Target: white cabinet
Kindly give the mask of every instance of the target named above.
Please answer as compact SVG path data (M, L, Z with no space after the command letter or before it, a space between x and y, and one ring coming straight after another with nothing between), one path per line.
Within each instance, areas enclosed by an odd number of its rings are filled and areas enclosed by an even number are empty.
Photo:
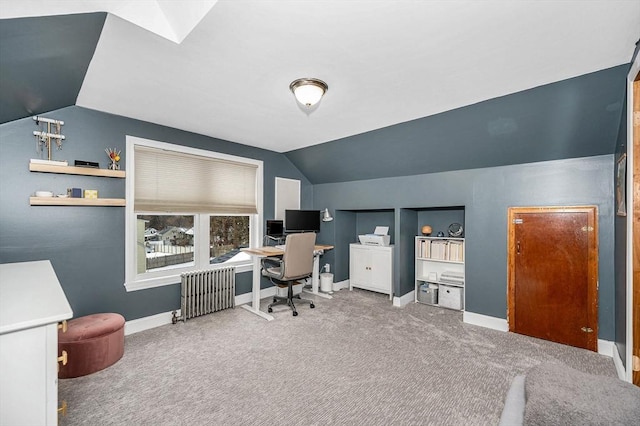
M464 310L465 263L465 240L460 238L423 237L418 236L415 240L415 301L457 310Z
M57 385L58 381L58 322L72 317L72 311L49 261L35 261L0 265L0 348L0 425L57 425L58 421L57 411L58 407Z
M393 293L392 287L393 279L393 246L380 246L356 244L350 244L350 253L349 280L350 290L355 287L382 293L388 294L390 299L392 299Z

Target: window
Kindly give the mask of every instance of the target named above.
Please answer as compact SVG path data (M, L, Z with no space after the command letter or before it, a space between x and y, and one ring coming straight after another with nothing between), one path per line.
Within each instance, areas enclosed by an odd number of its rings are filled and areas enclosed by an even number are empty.
M193 270L212 269L225 265L235 265L238 272L251 270L251 258L240 250L244 247L255 246L261 241L262 193L262 162L254 160L127 136L127 185L125 269L127 291L178 283L181 273Z

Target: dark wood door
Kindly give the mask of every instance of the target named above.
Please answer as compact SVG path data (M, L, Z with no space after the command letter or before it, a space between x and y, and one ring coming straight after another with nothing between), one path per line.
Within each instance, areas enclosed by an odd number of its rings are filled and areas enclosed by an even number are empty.
M509 208L509 325L510 331L569 345L597 351L597 246L596 207L537 207L533 208Z

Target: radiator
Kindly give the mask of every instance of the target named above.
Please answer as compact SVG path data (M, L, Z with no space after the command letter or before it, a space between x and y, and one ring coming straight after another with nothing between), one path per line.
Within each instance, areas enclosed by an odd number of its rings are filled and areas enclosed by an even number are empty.
M202 271L194 271L181 274L181 316L177 318L177 314L174 310L173 321L174 325L180 318L183 322L188 319L218 311L229 308L235 307L235 267L228 267L226 268Z

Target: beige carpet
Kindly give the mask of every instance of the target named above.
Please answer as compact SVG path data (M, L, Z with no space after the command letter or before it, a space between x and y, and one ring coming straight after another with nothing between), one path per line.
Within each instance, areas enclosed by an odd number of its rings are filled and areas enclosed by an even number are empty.
M176 324L160 327L126 337L124 357L113 366L88 376L59 381L59 397L69 403L68 415L61 419L60 425L348 425L497 425L505 396L513 377L544 361L555 361L587 372L616 377L612 359L595 353L511 333L505 333L462 323L462 313L413 303L403 308L394 308L387 296L362 290L340 290L332 300L316 298L316 309L300 304L297 318L284 306L277 307L274 321L268 322L240 308L223 311Z

